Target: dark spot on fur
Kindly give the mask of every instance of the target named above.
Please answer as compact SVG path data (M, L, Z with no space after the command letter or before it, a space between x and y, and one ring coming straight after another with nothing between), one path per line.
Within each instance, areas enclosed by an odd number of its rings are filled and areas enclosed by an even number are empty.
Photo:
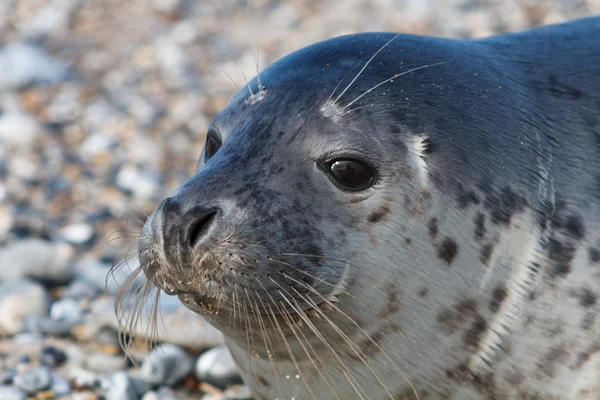
M583 224L579 216L570 216L565 223L565 228L569 235L573 237L574 239L579 240L584 237L585 233Z
M421 299L422 298L428 295L429 291L429 289L425 287L426 288L422 288L419 292L418 295Z
M579 296L579 304L584 307L590 307L596 304L597 300L597 298L596 294L591 291L591 290L587 288L583 288Z
M589 248L588 253L589 259L592 263L596 263L600 261L600 250L595 248Z
M463 385L469 385L479 392L483 394L483 398L488 399L497 399L496 394L497 392L495 388L494 374L490 373L474 374L464 363L446 371L446 377Z
M485 223L485 215L482 213L478 213L476 216L474 221L475 225L475 240L479 241L479 240L483 239L484 236L486 232Z
M462 209L469 207L472 204L479 204L479 199L476 195L472 190L466 191L460 190L458 196L458 207Z
M575 253L575 249L573 245L569 243L562 243L553 238L549 239L549 255L552 265L552 269L550 272L551 276L564 276L571 272L571 262Z
M428 231L431 238L435 238L437 235L439 231L438 224L438 220L436 217L432 217L428 223Z
M384 205L385 206L382 206L377 210L370 214L368 218L368 222L375 223L379 222L384 219L384 217L391 213L391 211L388 206Z
M565 365L569 357L569 353L561 347L553 347L538 363L538 367L541 373L546 376L550 378L554 378L557 368L562 365Z
M587 313L582 320L580 325L581 329L588 331L594 324L595 323L596 313L593 311Z
M400 310L401 306L400 292L397 286L391 283L387 283L389 284L384 285L383 290L386 295L387 301L385 310L382 312L381 316L386 319L392 315Z
M463 336L463 343L470 349L474 349L478 347L482 336L487 329L487 322L481 315L477 315L469 328Z
M412 242L412 239L408 237L406 237L405 240L405 244L406 246L410 246Z
M586 362L590 360L591 356L596 353L600 352L600 345L598 344L592 344L587 350L583 352L578 355L577 360L574 366L573 365L573 369L580 369Z
M555 74L550 73L548 77L548 90L553 97L567 97L570 99L575 100L579 99L584 96L583 91L579 89L560 82Z
M489 304L489 308L491 312L495 313L499 310L507 295L507 291L506 287L502 286L498 286L493 290L491 299Z
M258 376L258 380L261 385L265 387L269 387L269 384L267 380L262 376Z
M444 261L449 265L451 265L455 258L459 250L457 242L453 238L446 237L443 241L438 249L438 257Z
M505 187L499 193L493 192L487 195L484 205L490 212L491 221L496 224L503 223L501 224L510 225L511 217L516 213L524 210L524 208L527 203L525 199L513 192L511 188Z
M446 307L438 314L437 319L438 323L451 334L455 333L463 325L476 313L478 306L477 301L472 298L468 298L460 301L452 307Z
M480 261L487 266L493 253L494 248L492 244L487 244L482 247L482 248L480 252Z

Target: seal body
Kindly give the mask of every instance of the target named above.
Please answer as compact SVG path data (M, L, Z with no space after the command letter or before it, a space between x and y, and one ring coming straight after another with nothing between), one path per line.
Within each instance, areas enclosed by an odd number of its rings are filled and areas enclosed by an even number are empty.
M459 40L386 33L367 33L334 38L297 51L262 72L215 118L197 173L161 204L147 222L139 239L140 260L147 278L168 294L177 294L190 310L201 313L227 336L228 345L256 399L600 399L600 40L600 18L590 18L477 40Z

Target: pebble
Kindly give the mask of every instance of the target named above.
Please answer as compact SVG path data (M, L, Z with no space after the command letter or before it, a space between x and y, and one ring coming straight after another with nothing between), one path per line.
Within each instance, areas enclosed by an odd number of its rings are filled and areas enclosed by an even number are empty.
M174 345L165 343L159 346L146 355L142 363L141 370L141 375L144 380L150 384L156 386L165 385L173 385L185 379L193 369L193 361L187 353L179 347Z
M53 376L51 386L51 390L56 397L67 396L72 392L72 388L70 383L65 379L59 376Z
M26 394L24 392L17 388L10 386L8 386L0 385L0 399L5 400L26 400L27 398Z
M133 194L137 198L147 198L151 199L155 197L159 191L158 183L160 179L158 172L148 168L142 168L130 165L124 165L119 171L116 177L116 183L120 188Z
M244 385L234 385L224 391L223 396L223 400L252 400L252 395L249 388Z
M157 326L160 341L169 343L197 350L204 350L225 343L222 333L212 326L201 316L191 312L174 296L164 296L160 296L159 308L160 320ZM91 305L90 317L98 325L108 325L115 330L119 328L114 311L114 298L106 296L97 298ZM146 337L148 325L138 324L135 331L136 335L142 338ZM146 316L152 306L152 302L148 301L144 310Z
M17 42L6 45L0 49L0 89L17 89L33 83L51 83L60 81L66 78L67 74L67 68L65 64L49 55L43 48L30 44Z
M99 291L97 287L86 279L77 278L70 283L65 290L63 297L66 298L71 298L77 300L90 300L94 299L97 295Z
M48 389L51 385L52 381L52 375L50 369L46 367L42 367L30 371L26 373L19 375L14 378L14 385L22 390L28 394L34 394L42 390Z
M195 366L195 376L202 382L207 382L218 387L223 388L235 383L242 383L238 369L229 350L224 344L204 352L197 360Z
M0 115L0 140L6 143L10 143L14 145L25 146L30 146L36 143L42 134L42 128L34 117L24 112L6 112Z
M68 357L67 357L66 353L54 347L50 346L45 346L42 350L40 357L40 362L44 365L53 368L57 367L61 365L66 361Z
M93 239L94 235L94 229L91 225L83 223L79 223L66 226L58 234L66 241L73 244L77 245L81 245L89 242Z
M78 389L87 388L93 388L98 382L98 378L95 373L78 367L74 367L69 370L69 376L72 382L74 387Z
M79 303L75 299L69 298L64 298L57 301L51 306L50 313L50 317L54 320L63 324L70 327L70 329L81 321L83 316L83 310Z
M68 335L73 327L72 325L64 323L43 315L30 315L25 318L23 324L23 329L28 332L34 333L38 333L55 336L64 336Z
M110 383L110 387L108 391L106 396L106 400L138 400L140 396L139 395L138 390L134 382L129 375L125 372L122 371L115 374L111 377Z
M70 264L70 258L72 254L72 250L70 246L35 238L28 238L19 241L13 242L0 250L0 281L29 277L36 280L54 285L59 285L69 283L73 276L73 271Z
M95 353L89 355L86 360L86 364L85 365L88 370L99 373L113 373L117 371L125 368L127 364L127 359L122 355L115 355L99 353Z
M42 316L47 314L49 306L49 296L45 288L38 283L28 280L23 279L0 283L0 333L12 335L22 331L26 319L30 317Z

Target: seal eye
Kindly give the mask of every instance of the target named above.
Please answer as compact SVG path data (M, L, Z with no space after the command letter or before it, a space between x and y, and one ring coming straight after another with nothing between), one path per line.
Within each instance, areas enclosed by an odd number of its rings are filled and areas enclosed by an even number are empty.
M329 167L332 175L340 186L345 190L352 191L358 191L366 189L372 185L375 178L375 173L371 167L361 161L349 159L342 159L331 162Z
M205 146L205 161L207 161L218 151L221 146L221 140L218 134L213 131L208 131L207 138Z

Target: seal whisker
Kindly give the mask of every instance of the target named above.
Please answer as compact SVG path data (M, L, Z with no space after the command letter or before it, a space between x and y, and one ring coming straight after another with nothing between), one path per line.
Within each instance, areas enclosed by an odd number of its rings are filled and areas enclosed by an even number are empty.
M282 274L283 276L304 287L312 291L331 307L337 311L352 323L355 327L359 329L372 344L377 347L378 350L382 352L388 361L392 364L399 374L404 378L411 388L417 400L419 400L418 392L405 374L399 368L385 351L371 337L357 322L328 299L323 296L317 291L309 285L293 278L286 274ZM326 320L331 324L334 329L339 330L333 322L317 307L312 300L305 296L303 296L307 302L314 304L313 308ZM292 289L300 296L302 296L293 286ZM340 335L344 334L340 331ZM348 337L348 341L352 342Z
M366 394L354 376L332 346L312 322L304 315L300 307L297 309L292 305L285 295L278 290L279 295L291 306L298 315L310 328L317 337L328 349L341 369L345 377L359 396L363 399L365 398L361 395ZM286 291L282 286L271 277L269 275L269 279L283 290ZM272 296L267 292L267 293L272 300ZM284 311L285 307L283 307Z
M316 398L307 382L304 377L304 375L302 372L284 333L278 321L270 304L267 305L272 316L277 325L278 331L280 335L283 340L289 355L297 371L304 383L312 398L316 400ZM291 323L282 311L277 305L271 296L269 292L267 292L271 298L273 306L275 306L280 314L283 318L286 323L292 329ZM286 311L284 307L283 311Z
M328 387L334 394L339 400L340 396L336 386L335 389L331 387L329 380L323 375L323 370L327 371L325 365L321 360L309 341L304 334L301 329L298 329L298 333L302 336L302 340L298 335L295 330L291 325L290 328L296 337L310 361L315 368L315 369L323 379ZM302 342L303 338L306 344L314 356L319 362L321 369L315 362L311 354L307 349ZM268 291L264 287L258 278L256 278L259 284L268 295ZM257 308L257 314L259 311L257 306Z
M272 344L271 339L262 315L259 308L258 304L255 299L253 299L254 309L254 313L260 328L267 353L267 358L269 359L273 374L276 380L277 386L279 390L279 396L283 396L283 394L279 380L281 373L278 366L275 362L274 353L274 348ZM254 295L260 299L260 297L255 289Z
M413 68L403 72L395 74L391 77L384 80L367 90L353 100L345 106L341 108L340 113L344 113L350 106L366 95L384 84L394 80L395 79L402 76L419 70L448 63L452 61L452 59L445 61L431 64L427 64L422 66Z
M339 100L353 84L360 76L376 56L386 47L399 36L403 33L398 33L394 36L378 49L369 59L357 74L341 93L337 97L333 102L335 105Z
M338 286L327 281L299 268L292 264L271 258L271 261L285 265L308 277L335 289L339 289L339 294L345 295L357 301L379 315L380 317L384 318L393 325L394 328L399 330L408 341L408 338L399 324L383 314L365 301L345 290L339 288ZM279 253L283 256L299 256L312 257L335 261L347 264L355 268L359 267L347 261L342 260L325 256L297 253Z
M329 324L343 339L367 367L382 386L392 400L394 400L393 396L387 387L387 386L381 379L378 373L371 368L370 363L368 359L362 352L352 340L332 321L320 310L316 304L293 288L292 286L291 289L313 309L326 320ZM307 325L314 326L308 317L299 305L296 302L296 308L284 295L279 292L282 296ZM272 281L283 290L293 299L290 293L278 283L271 278ZM309 285L304 284L303 287L309 287L313 290L317 291Z

